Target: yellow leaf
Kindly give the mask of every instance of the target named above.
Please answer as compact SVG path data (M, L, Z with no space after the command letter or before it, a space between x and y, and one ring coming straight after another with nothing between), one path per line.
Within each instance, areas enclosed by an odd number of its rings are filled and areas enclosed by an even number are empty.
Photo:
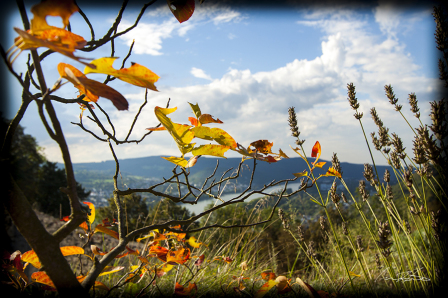
M90 211L90 215L88 215L88 220L91 225L94 222L95 218L95 206L90 202L82 202L85 204L89 206Z
M312 163L314 167L322 168L326 163L327 162L320 162L316 163Z
M162 157L162 158L167 160L177 165L181 166L185 168L187 166L188 162L185 158L173 157Z
M207 246L201 242L196 242L196 238L192 236L187 240L187 241L189 245L195 248L199 248L202 245L204 245Z
M193 149L191 153L196 156L201 155L207 155L225 158L224 153L231 147L227 146L219 145L207 144L209 145L202 145Z
M106 57L104 58L100 58L92 61L91 64L97 66L94 68L87 66L84 70L84 74L91 73L101 73L110 75L128 83L132 84L136 86L147 88L152 90L157 91L157 89L154 84L160 77L147 68L141 65L133 62L131 67L117 70L112 67L113 63L118 58L114 57Z
M120 266L106 266L103 270L99 275L100 276L111 274L122 270L126 267Z
M109 229L106 227L102 225L97 225L95 228L95 232L101 232L109 235L116 239L119 239L119 236L117 232L113 230Z
M339 178L340 179L342 178L341 174L334 169L335 168L330 167L327 171L327 173L321 176L334 176Z
M349 271L350 276L359 277L361 277L361 275L359 275L351 271Z
M260 298L262 297L277 284L276 280L271 280L273 279L269 280L264 284L262 286L256 293L255 296L255 298Z
M192 126L173 123L166 115L174 112L177 108L166 109L168 108L155 107L155 114L158 119L161 123L169 132L173 138L176 142L179 149L183 155L189 152L193 149L194 144L190 144L194 136L194 134L190 129Z
M284 158L288 158L289 160L289 158L280 148L279 151L279 156Z
M292 174L296 177L300 177L307 176L308 173L305 169L303 172L295 173Z
M270 143L268 140L260 140L253 142L249 145L252 146L256 149L253 151L257 150L260 154L261 153L265 154L272 153L271 149L273 145L273 142Z
M217 142L219 144L224 146L228 146L233 149L237 148L237 144L233 138L225 131L219 128L211 128L203 126L194 127L190 130L194 133L194 137L195 137L207 140L213 140Z

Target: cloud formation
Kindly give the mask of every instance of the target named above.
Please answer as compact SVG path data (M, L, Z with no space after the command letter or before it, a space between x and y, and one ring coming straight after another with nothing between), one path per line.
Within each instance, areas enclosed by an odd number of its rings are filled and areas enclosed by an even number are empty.
M437 78L429 78L418 74L419 67L406 50L406 46L398 37L405 15L397 15L393 22L388 21L389 11L387 6L378 6L371 19L364 13L343 9L308 10L296 24L302 26L317 28L322 32L321 53L317 53L314 59L296 59L271 71L253 72L249 69L229 69L222 77L213 79L208 74L211 70L191 67L191 75L211 81L205 84L166 88L157 93L153 92L149 94L150 107L146 107L134 130L133 137L138 138L145 132L145 128L159 124L153 113L153 106L165 106L168 98L172 98L170 107L177 106L178 110L170 115L175 122L188 123L187 118L192 115L188 103L198 103L204 113L209 113L225 122L220 127L230 133L237 141L245 146L259 139L268 139L274 143L274 152L280 148L288 154L294 155L287 147L295 141L290 135L287 119L288 107L295 106L302 138L306 139L305 148L311 148L315 141L319 140L323 148L322 159L330 159L333 152L337 152L340 160L359 163L370 161L361 130L347 102L346 84L351 82L355 84L364 116L363 121L367 133L376 130L369 116L369 109L374 106L387 127L392 127L391 132L396 132L406 141L405 146L411 148L412 132L389 104L384 94L384 85L391 83L402 104L406 104L407 93L415 92L422 107L422 116L429 114L423 106L428 100L432 100L439 83ZM144 25L142 30L160 31L156 37L140 42L140 48L134 48L137 53L162 54L162 41L174 34L186 34L202 22L217 24L240 20L241 15L235 11L204 8L195 12L199 20L182 29L178 24L172 21ZM153 155L179 155L177 147L166 132L156 132L137 146L117 146L117 153L123 158ZM124 137L144 98L144 92L124 95L130 100L130 110L126 112L112 111L110 115L116 127L122 130L117 132L120 137ZM103 160L106 155L106 148L92 152L91 161ZM85 160L85 150L79 149L73 155L75 161ZM423 14L413 16L415 20L428 16ZM138 30L127 38L143 34ZM413 119L411 113L403 109L403 113ZM385 164L384 158L380 157L378 163ZM231 152L225 156L238 156ZM372 30L373 25L379 30Z

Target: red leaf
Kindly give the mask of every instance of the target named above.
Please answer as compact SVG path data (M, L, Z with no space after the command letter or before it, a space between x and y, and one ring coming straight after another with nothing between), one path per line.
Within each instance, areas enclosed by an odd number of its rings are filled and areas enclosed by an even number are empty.
M193 0L167 0L168 5L171 11L178 21L181 23L188 20L192 15L194 11L195 7L195 1Z

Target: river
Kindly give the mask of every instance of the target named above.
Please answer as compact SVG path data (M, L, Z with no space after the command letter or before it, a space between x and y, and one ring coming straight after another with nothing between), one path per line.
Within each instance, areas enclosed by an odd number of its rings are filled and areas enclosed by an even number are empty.
M202 197L196 205L186 204L182 205L185 207L191 212L198 214L204 211L204 208L209 204L214 202L217 204L223 203L219 200L211 199L204 199ZM271 193L282 190L284 186L284 184L272 187L270 187L263 192L267 193ZM227 201L237 196L242 193L228 193L221 196L222 201ZM286 187L292 191L296 191L299 187L301 183L291 183ZM260 194L254 194L245 200L246 203L254 199L259 198L264 196Z

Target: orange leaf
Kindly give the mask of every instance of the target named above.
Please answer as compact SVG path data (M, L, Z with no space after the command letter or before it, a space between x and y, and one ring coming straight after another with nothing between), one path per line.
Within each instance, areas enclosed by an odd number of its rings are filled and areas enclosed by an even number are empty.
M171 11L178 21L181 23L188 20L192 15L194 11L195 7L195 1L193 0L167 0L168 5Z
M152 256L155 254L158 259L164 262L167 262L167 254L169 251L167 248L159 246L151 246L148 251L148 256Z
M260 140L253 142L249 145L252 146L260 153L266 154L271 153L272 153L271 149L273 145L273 142L271 143L270 144L268 140Z
M45 32L46 31L40 32L41 38L18 28L13 28L19 35L19 37L15 39L14 45L21 50L12 60L11 54L8 58L9 63L12 63L15 59L23 50L34 49L41 47L45 47L77 61L87 66L91 64L81 61L81 59L86 60L86 58L76 57L73 53L75 49L83 48L87 42L82 37L65 30L56 28L51 31ZM51 40L41 39L43 38L51 38ZM58 41L51 41L55 39Z
M222 124L223 122L221 120L217 119L215 120L212 115L208 114L202 114L198 119L201 124L216 123Z
M88 227L86 222L84 222L78 226L80 227L86 231L88 230ZM67 222L71 219L70 218L69 216L66 216L61 219L59 220L62 221Z
M319 142L317 140L316 142L312 149L311 157L312 157L316 158L316 162L318 160L321 154L321 147Z
M69 19L73 13L78 11L78 7L73 0L47 0L35 5L31 9L32 14L33 12L34 17L31 21L31 29L34 31L42 28L37 25L42 25L46 24L48 26L46 19L47 16L60 16L62 19L65 28L69 23Z
M155 131L164 131L168 130L164 127L163 126L159 127L156 127L146 128L146 130Z
M132 63L131 67L127 68L123 68L118 70L113 68L112 66L117 57L106 57L93 60L90 64L95 66L94 68L87 66L84 70L84 74L93 73L100 73L110 75L115 77L121 80L133 85L150 89L154 91L158 91L154 84L160 77L147 68L141 65L136 63Z
M175 295L186 296L190 295L190 294L194 289L197 293L197 287L195 283L189 283L188 287L185 288L185 287L180 284L176 282L175 287Z
M192 117L188 117L188 119L192 125L196 127L201 125L200 124L200 123L196 118Z
M276 277L275 273L271 272L263 272L261 273L262 279L267 280L274 280Z
M190 250L187 248L182 248L176 251L169 251L166 256L166 262L169 264L183 264L190 259Z
M95 227L95 232L101 232L109 235L116 239L119 239L119 236L117 232L107 228L104 226L100 224Z
M53 288L55 288L55 287L49 276L43 271L39 271L41 272L35 272L31 275L31 279L35 281L36 282L44 284Z
M128 110L128 102L119 92L112 88L104 84L87 78L87 77L74 67L68 64L62 63L58 63L58 70L61 76L69 81L79 90L81 94L86 94L86 100L96 102L98 97L103 97L111 100L115 107L119 110Z
M27 262L39 269L41 266L41 264L34 250L30 250L30 251L25 252L21 257L22 262ZM66 256L80 254L84 254L84 250L80 247L74 246L67 246L63 247L60 247L61 252L63 256Z

